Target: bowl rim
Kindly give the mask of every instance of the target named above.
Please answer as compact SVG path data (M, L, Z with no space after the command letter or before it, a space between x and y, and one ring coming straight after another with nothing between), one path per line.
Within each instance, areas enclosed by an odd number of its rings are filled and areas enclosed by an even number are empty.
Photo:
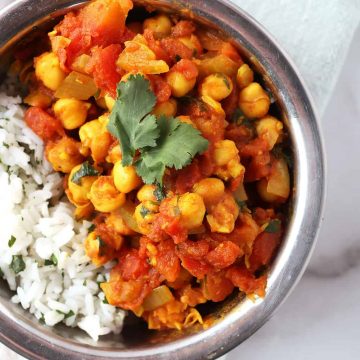
M274 262L269 278L266 298L254 301L246 300L221 321L209 328L196 334L168 343L138 350L110 351L91 347L91 355L88 345L77 344L54 334L50 337L37 329L33 329L30 323L18 318L6 308L6 301L0 301L0 341L20 354L32 359L48 358L61 359L165 359L173 357L177 359L213 359L226 353L246 339L264 324L289 294L303 273L311 254L322 218L325 194L325 164L323 148L319 125L312 100L295 66L288 56L262 26L243 10L228 0L216 0L200 2L196 0L179 0L174 3L170 0L154 0L150 2L156 6L172 3L173 7L189 9L197 16L204 18L220 27L248 53L253 64L258 66L260 71L273 85L291 135L295 161L294 178L296 190L294 198L293 213L281 250ZM0 51L12 39L38 20L52 14L57 14L64 9L83 4L86 0L16 0L11 4L0 10Z

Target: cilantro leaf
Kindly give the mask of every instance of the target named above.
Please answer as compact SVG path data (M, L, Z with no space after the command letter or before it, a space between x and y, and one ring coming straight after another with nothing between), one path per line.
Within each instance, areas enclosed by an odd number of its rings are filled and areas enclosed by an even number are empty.
M56 254L52 254L50 258L51 259L46 259L44 263L45 266L50 266L52 265L57 266L58 262L58 260L56 256L54 255Z
M22 271L26 268L26 265L23 259L22 255L13 255L12 257L12 261L10 265L10 267L14 272L16 274L20 273Z
M137 173L143 178L144 182L148 184L157 183L161 185L166 166L167 167L173 167L177 170L182 168L191 163L194 156L203 153L208 147L208 141L202 137L201 133L189 124L180 122L177 118L168 118L161 116L157 121L160 131L160 135L157 141L156 147L148 148L143 152L141 157L136 163Z
M11 248L14 244L16 241L16 236L15 238L12 234L8 242L8 247L9 247Z
M115 105L111 113L108 128L110 133L119 139L122 152L122 164L125 166L132 164L136 150L146 147L152 147L156 145L156 140L159 135L159 130L156 121L155 115L149 115L156 103L156 96L151 90L149 81L140 75L133 75L125 82L120 82L117 87L118 95Z
M160 184L156 184L156 187L153 193L156 199L160 202L166 198L166 195L165 190Z
M64 320L71 317L75 315L74 311L72 310L71 310L67 313L65 313L59 310L56 310L56 312L58 312L60 314L64 315Z
M149 213L150 215L151 211L145 207L143 205L140 210L140 213L143 218L145 218Z
M96 227L96 225L95 224L91 224L88 229L88 233L90 233L94 231Z
M81 166L79 170L75 172L71 179L72 182L78 185L80 184L81 177L82 178L88 176L95 176L99 175L99 171L94 168L88 161L85 161Z
M280 231L281 225L281 221L279 219L275 219L270 221L264 231L270 233L275 233Z

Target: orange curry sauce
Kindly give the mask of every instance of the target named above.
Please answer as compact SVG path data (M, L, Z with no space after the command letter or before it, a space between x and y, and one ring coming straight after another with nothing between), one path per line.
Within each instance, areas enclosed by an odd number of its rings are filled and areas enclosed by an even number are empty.
M46 155L55 170L65 173L64 188L69 199L75 206L75 218L92 220L93 226L84 242L86 252L94 264L99 265L115 260L109 280L100 284L110 304L133 312L147 320L150 329L185 328L203 319L196 306L208 301L221 302L236 289L252 296L265 296L268 266L280 243L284 227L284 209L290 193L290 177L283 146L286 137L281 120L269 114L271 103L270 96L260 84L254 81L254 74L231 43L221 40L214 31L173 15L153 13L143 21L125 21L134 4L129 0L96 0L80 10L67 14L49 35L50 50L35 57L25 79L29 89L25 102L29 106L24 120L46 144ZM122 167L119 143L106 129L109 113L114 105L117 83L138 72L149 80L157 99L154 113L177 117L197 128L209 142L208 151L194 158L190 165L178 171L167 169L163 180L164 188L144 184L132 167ZM96 171L96 175L83 177L77 184L71 180L86 160ZM19 69L27 62L24 52L19 52L17 62Z

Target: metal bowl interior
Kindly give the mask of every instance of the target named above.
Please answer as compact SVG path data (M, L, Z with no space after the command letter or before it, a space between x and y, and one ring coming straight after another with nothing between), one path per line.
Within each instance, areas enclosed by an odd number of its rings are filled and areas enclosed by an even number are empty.
M250 64L262 75L264 82L271 90L281 110L282 117L290 133L295 161L293 177L294 187L291 203L290 219L281 248L271 268L266 297L253 302L238 295L211 309L212 315L217 319L211 327L205 330L195 328L187 333L167 332L151 332L136 323L128 322L122 335L105 336L97 343L90 340L82 331L59 326L52 329L39 324L31 314L9 301L11 294L4 283L0 291L0 340L16 351L29 358L76 359L169 359L213 359L223 354L243 341L261 327L286 297L301 275L309 258L321 219L324 190L324 165L321 141L313 107L303 84L290 61L270 36L253 19L226 0L210 1L182 0L175 2L168 0L154 1L136 1L137 4L150 4L156 8L179 12L185 17L191 17L205 24L222 30L226 37L230 37ZM0 11L0 75L5 73L9 64L13 46L32 33L48 27L56 19L71 9L80 6L86 0L16 0L8 7Z

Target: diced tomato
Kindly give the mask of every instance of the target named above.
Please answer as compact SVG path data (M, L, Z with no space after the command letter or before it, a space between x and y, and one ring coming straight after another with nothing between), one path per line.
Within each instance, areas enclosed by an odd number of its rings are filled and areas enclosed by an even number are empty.
M167 101L171 96L171 88L170 86L161 76L157 75L148 75L150 79L152 88L157 98L158 103L161 103Z
M199 260L197 260L188 256L181 256L181 258L182 266L187 270L194 276L199 279L203 279L205 275L211 271L211 266L204 262Z
M204 239L201 239L196 241L192 241L188 240L178 245L177 249L179 249L177 251L180 256L186 255L199 260L204 259L207 254L208 254L210 249L210 245L208 241Z
M213 144L209 142L209 146L208 150L198 157L198 162L199 168L201 173L204 178L209 177L213 174L215 167L215 165L213 161Z
M196 29L195 24L191 21L185 20L181 20L172 28L171 35L174 37L183 37L191 35Z
M134 280L147 273L150 267L148 263L146 262L146 258L139 256L139 252L135 249L128 249L121 252L119 259L119 263L117 267L120 272L122 278L126 281L130 280Z
M264 153L254 156L250 162L245 173L245 181L250 182L258 180L269 175L270 174L271 168L270 156L269 152L264 152Z
M242 291L246 293L247 295L256 294L263 297L265 295L266 279L266 275L257 278L243 265L239 266L233 266L226 271L226 277L237 287Z
M182 59L191 59L193 54L193 50L192 50L178 40L173 38L165 38L160 40L160 44L165 51L167 53L171 60L176 61L177 57L179 57Z
M41 138L45 141L53 140L64 135L64 130L60 121L54 117L50 115L42 109L38 107L30 107L25 114L25 121L28 126Z
M164 60L167 64L171 64L172 63L172 59L162 46L161 47L160 41L155 39L153 31L149 29L145 29L143 35L147 42L148 46L155 54L157 59L160 60Z
M196 66L191 60L186 59L182 59L176 63L172 68L171 71L176 71L182 73L187 80L191 80L197 78L198 74L198 70Z
M97 87L110 94L114 98L116 98L116 87L121 78L121 76L117 70L116 62L122 49L121 45L113 44L103 49L98 47L94 48L92 51L92 57L89 64L89 72L93 75L95 83Z
M125 22L128 12L134 4L129 0L117 1L119 0L98 0L91 3L87 6L83 8L77 13L70 13L65 16L63 21L55 28L58 34L71 39L70 45L65 48L59 48L57 51L61 64L65 69L70 68L73 61L78 55L89 53L90 49L95 46L107 47L112 44L119 44L124 41L124 37L129 38L132 33L126 30Z
M207 262L211 264L214 268L219 269L223 269L233 264L242 252L239 247L234 243L230 241L224 241L218 245L215 249L209 252L206 256Z
M227 296L231 294L234 288L234 286L230 280L225 277L225 273L223 271L219 272L211 272L207 274L203 282L203 292L206 298L211 301L218 302L224 300Z
M236 62L240 65L244 62L236 49L232 44L228 42L224 42L219 52L224 55L225 55L231 59Z
M279 231L274 233L262 232L256 239L253 246L252 253L249 259L250 266L249 270L253 272L257 270L262 266L268 265L272 258L276 250L280 243L281 231Z
M198 163L194 160L192 163L183 169L179 170L177 174L176 181L176 191L178 194L182 194L187 192L191 190L194 184L201 180L203 177L200 170Z
M264 152L268 151L268 142L263 138L256 138L240 148L239 150L240 156L249 157L253 157L259 155L260 155Z
M172 282L176 280L179 275L180 271L180 261L178 257L175 252L175 247L174 243L171 239L167 239L157 244L157 253L155 257L156 261L155 267L159 273L163 275L167 281Z

